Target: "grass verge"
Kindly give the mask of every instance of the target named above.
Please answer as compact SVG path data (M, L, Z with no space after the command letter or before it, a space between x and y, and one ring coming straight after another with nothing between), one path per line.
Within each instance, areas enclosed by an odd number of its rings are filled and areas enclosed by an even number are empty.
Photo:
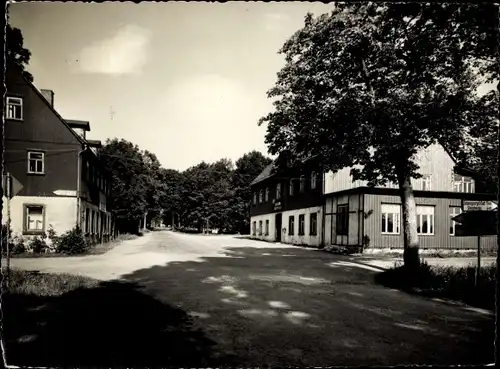
M8 293L13 294L19 294L41 296L59 296L76 289L81 288L91 288L96 287L99 283L99 281L88 277L66 274L49 274L15 269L11 269L10 274Z
M493 310L495 306L495 292L496 264L481 268L480 278L476 287L474 277L475 267L452 267L430 266L423 261L418 270L410 272L403 266L397 266L379 274L375 278L377 283L381 284L387 287L399 289L407 292L419 294L430 297L441 298L463 302L469 305L481 308Z

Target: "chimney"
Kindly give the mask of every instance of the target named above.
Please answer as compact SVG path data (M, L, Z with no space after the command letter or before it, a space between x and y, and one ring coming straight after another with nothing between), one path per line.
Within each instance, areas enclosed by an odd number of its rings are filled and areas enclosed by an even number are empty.
M41 89L41 93L44 97L49 103L53 108L54 106L54 92L51 90L45 89Z

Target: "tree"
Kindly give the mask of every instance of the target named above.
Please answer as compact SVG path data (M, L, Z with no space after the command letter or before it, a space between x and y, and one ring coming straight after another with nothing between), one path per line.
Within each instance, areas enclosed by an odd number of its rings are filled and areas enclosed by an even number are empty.
M414 156L419 150L435 143L444 144L471 125L470 116L480 114L485 109L484 102L475 94L478 86L477 70L486 75L492 63L490 49L481 44L481 35L473 36L478 45L473 48L463 47L471 37L464 32L454 33L456 23L461 25L460 7L451 7L446 4L428 5L416 3L408 8L396 4L364 3L347 4L339 3L331 14L325 14L315 18L310 14L306 15L304 28L299 30L285 43L280 52L285 55L286 64L278 74L278 80L267 96L274 99L274 111L259 120L259 124L267 124L266 142L271 154L290 153L297 164L313 154L325 169L335 171L350 166L353 179L367 180L370 186L382 185L389 181L399 184L403 209L404 251L404 265L414 269L419 265L416 208L410 178L420 178ZM475 29L468 19L471 30L483 30L478 24L484 19L475 19Z
M234 230L243 233L249 232L250 228L250 206L252 194L250 188L250 183L263 171L265 167L272 163L272 160L261 153L255 150L245 154L235 162L236 166L233 174L233 178L232 182L235 190L235 194L231 206L231 217L234 222Z
M28 49L24 48L24 39L21 30L17 28L11 26L7 23L6 30L6 57L7 65L13 64L21 68L23 76L31 82L33 82L33 76L29 72L24 69L29 64L31 53Z
M125 140L115 139L107 140L105 145L99 150L98 155L102 164L112 174L112 187L110 199L110 207L117 217L117 226L121 231L130 232L138 232L140 222L150 209L152 213L160 211L160 200L162 187L158 177L160 165L155 155L147 151L141 151L138 146Z

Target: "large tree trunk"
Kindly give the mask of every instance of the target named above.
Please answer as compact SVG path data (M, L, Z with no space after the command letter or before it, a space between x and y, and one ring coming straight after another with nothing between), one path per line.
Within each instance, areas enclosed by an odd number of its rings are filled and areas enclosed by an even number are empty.
M401 191L401 196L403 215L403 223L402 227L404 234L404 266L409 269L414 269L418 268L420 264L419 253L419 245L417 231L416 205L411 183L411 177L403 171L399 171L398 176L399 187Z

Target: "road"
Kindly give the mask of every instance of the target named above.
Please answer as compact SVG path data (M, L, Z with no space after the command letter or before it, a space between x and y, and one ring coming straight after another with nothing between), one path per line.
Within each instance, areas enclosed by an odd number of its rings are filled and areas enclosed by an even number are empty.
M354 262L352 258L299 247L280 245L225 236L188 235L170 232L154 232L138 240L129 241L104 255L75 258L56 258L41 260L17 259L18 267L47 271L80 273L106 280L116 279L136 286L144 302L134 304L131 297L113 298L113 315L128 314L126 321L133 327L119 328L114 316L99 320L99 328L107 338L105 342L116 350L112 364L117 364L118 350L128 350L128 342L120 338L118 332L140 337L129 349L145 354L154 346L157 363L162 361L161 353L170 348L163 364L180 350L172 348L172 338L160 344L152 326L162 324L165 316L180 312L192 318L192 331L200 332L211 344L200 344L200 337L176 338L175 342L190 342L197 340L196 348L186 354L191 357L203 347L215 361L204 363L256 366L404 365L413 364L443 365L493 363L494 316L487 312L412 295L375 285L374 278L379 269ZM84 319L88 309L80 306L78 326L81 330L89 329L85 324L96 324L92 318ZM91 301L94 305L100 303L94 295L86 295L78 301ZM110 288L98 298L111 298L114 292ZM135 363L130 359L128 364L139 363L140 358L134 356ZM106 314L92 305L97 315ZM164 313L161 306L168 306L172 309ZM112 329L116 329L114 337L108 335ZM45 350L52 345L44 343ZM114 339L122 343L113 345ZM71 307L78 304L72 300Z

